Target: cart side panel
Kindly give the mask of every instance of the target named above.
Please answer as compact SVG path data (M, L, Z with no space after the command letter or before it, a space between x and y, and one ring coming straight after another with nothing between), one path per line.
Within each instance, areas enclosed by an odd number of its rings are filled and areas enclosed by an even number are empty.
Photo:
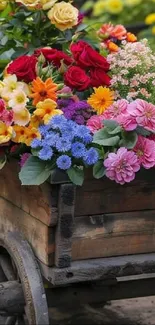
M0 196L0 233L5 236L6 233L12 231L17 231L25 237L31 245L35 254L40 261L47 265L53 265L54 261L54 252L55 248L54 237L54 232L53 228L46 225L10 202Z
M39 220L49 227L57 223L57 197L58 195L57 186L54 186L51 191L51 185L47 183L40 186L21 186L21 182L20 182L18 174L19 170L18 161L12 161L6 165L0 172L0 197L4 198L35 218Z

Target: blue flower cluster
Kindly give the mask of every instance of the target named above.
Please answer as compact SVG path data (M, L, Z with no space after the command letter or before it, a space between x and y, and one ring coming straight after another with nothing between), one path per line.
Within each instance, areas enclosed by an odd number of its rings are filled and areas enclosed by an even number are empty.
M74 164L77 158L78 159L82 160L83 164L89 165L93 165L97 162L99 158L98 153L96 149L90 146L92 142L92 136L89 129L83 125L79 125L75 122L71 120L67 120L64 115L56 115L51 119L47 125L43 125L39 127L39 131L41 135L41 140L35 138L31 143L31 148L38 150L38 157L42 160L51 160L52 158L56 159L56 163L57 167L63 170L66 170L70 168L74 159Z

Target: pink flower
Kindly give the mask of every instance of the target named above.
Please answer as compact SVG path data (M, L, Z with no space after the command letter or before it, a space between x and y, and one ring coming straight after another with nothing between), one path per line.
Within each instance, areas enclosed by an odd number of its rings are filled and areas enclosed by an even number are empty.
M136 121L133 117L128 114L121 114L117 117L116 121L127 131L131 131L135 130L137 126L137 122Z
M21 155L21 159L19 165L20 163L20 167L23 167L26 162L30 156L32 154L28 153L25 153Z
M103 127L103 122L102 124L103 119L104 119L102 115L94 115L92 116L91 116L87 122L87 127L92 131L90 132L94 133Z
M5 109L5 103L2 98L1 100L0 98L0 118L3 113Z
M118 183L122 185L125 183L129 183L130 182L135 178L135 174L140 168L140 164L136 155L133 151L128 151L125 147L121 147L116 153L109 153L108 158L104 160L104 165L106 168L106 175L109 179L114 180Z
M4 110L1 116L1 120L7 124L5 125L11 125L13 121L13 111L12 110L8 111L9 110Z
M104 118L108 119L112 119L115 118L121 114L122 114L126 113L128 105L128 101L124 99L123 99L115 101L107 110L106 110L104 114L103 113Z
M134 150L137 156L139 163L146 169L153 168L151 167L155 166L155 142L152 140L145 138L141 136L139 136L135 147Z
M146 128L149 130L155 130L155 105L152 104L140 99L135 100L135 101L128 105L128 109L127 110L130 115L136 119L137 124Z

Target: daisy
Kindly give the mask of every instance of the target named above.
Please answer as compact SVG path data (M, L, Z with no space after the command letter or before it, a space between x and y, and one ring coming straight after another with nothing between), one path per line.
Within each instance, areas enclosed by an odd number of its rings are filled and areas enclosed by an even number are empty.
M87 101L90 106L92 106L97 113L99 115L103 114L106 109L111 105L113 104L114 100L114 92L112 91L108 88L100 86L101 87L95 88L94 89L94 93L89 97Z
M48 78L45 82L43 81L38 77L32 82L32 89L31 87L32 93L30 96L32 99L33 97L33 105L35 105L36 106L38 102L43 101L48 98L53 100L56 101L57 97L56 93L57 89L57 85L53 82L51 78Z

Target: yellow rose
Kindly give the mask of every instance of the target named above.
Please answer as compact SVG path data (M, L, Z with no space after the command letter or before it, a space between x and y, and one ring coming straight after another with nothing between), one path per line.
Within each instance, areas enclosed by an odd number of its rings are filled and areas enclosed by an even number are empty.
M78 21L78 16L79 12L78 9L73 6L69 3L63 1L59 3L57 3L55 4L52 9L48 12L48 16L51 21L51 23L55 25L59 30L63 31L67 29L71 29L73 26L77 25Z
M153 25L151 24L155 23L155 13L151 13L153 14L150 14L146 17L145 22L147 25Z
M51 9L53 6L58 0L40 0L40 4L42 5L42 9L45 10Z
M17 0L16 1L16 2L20 2L21 3L27 7L32 8L36 7L39 3L41 1L37 0L19 0L21 1Z
M109 13L112 14L119 14L123 9L123 4L122 0L107 0L106 4L106 8Z
M4 10L6 7L8 3L8 1L4 0L0 0L0 11Z

